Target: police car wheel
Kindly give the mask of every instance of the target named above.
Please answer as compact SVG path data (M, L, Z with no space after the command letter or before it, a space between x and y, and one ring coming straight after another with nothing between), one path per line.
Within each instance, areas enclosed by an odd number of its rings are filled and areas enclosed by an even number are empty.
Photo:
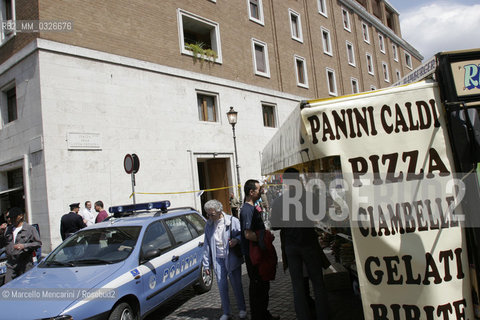
M213 275L213 270L211 270L210 274L207 275L207 274L203 266L202 265L198 283L194 286L194 290L199 294L207 292L211 289L212 285Z
M134 311L132 309L128 303L124 302L122 302L115 307L110 315L109 320L135 320L136 318Z

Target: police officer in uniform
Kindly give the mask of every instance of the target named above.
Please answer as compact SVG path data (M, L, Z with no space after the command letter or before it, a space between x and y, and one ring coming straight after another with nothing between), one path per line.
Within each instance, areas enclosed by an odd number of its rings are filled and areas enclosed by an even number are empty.
M70 205L70 212L62 216L60 229L62 240L64 240L77 231L85 227L86 227L82 217L78 214L80 206L80 203L74 203Z

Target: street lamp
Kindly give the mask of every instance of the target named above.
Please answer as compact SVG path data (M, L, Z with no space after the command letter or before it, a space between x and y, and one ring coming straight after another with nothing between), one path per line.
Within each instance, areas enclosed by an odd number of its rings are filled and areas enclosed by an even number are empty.
M237 113L233 108L233 106L231 106L229 111L227 113L227 117L229 122L232 126L233 135L234 147L235 155L236 169L237 179L238 195L240 203L242 203L241 188L240 181L239 168L237 150L236 139L235 130L235 126L237 122Z

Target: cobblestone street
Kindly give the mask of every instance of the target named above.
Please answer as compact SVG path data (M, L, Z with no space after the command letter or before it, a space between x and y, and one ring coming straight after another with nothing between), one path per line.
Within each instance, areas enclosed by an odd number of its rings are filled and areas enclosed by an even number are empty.
M192 288L184 291L158 309L158 310L147 317L146 320L167 319L201 319L216 320L220 318L222 314L219 291L215 279L210 292L200 295L196 295ZM363 319L363 315L361 303L359 298L353 295L348 278L344 272L339 273L335 273L328 270L325 275L325 282L329 295L330 319L339 320L359 320ZM296 318L294 308L292 290L290 278L288 271L284 274L281 261L280 241L279 232L274 232L276 238L274 243L279 257L276 280L271 282L270 297L270 310L273 315L277 315L286 320L292 320ZM249 281L245 266L246 265L242 265L242 280L246 300L247 308L249 307L248 286ZM234 319L238 319L238 313L232 291L230 289L230 297Z

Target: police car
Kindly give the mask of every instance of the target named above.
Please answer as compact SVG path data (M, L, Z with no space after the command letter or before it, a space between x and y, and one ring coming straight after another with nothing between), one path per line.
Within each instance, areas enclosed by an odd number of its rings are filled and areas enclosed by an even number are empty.
M194 208L181 208L169 209L170 201L147 203L112 207L108 210L114 214L108 220L81 230L68 238L32 270L0 288L0 301L1 319L53 319L57 320L78 319L142 319L166 300L192 284L197 293L209 291L212 285L212 278L203 270L202 263L205 220Z
M6 264L7 262L7 257L5 251L5 247L0 249L0 286L3 285L7 268Z

